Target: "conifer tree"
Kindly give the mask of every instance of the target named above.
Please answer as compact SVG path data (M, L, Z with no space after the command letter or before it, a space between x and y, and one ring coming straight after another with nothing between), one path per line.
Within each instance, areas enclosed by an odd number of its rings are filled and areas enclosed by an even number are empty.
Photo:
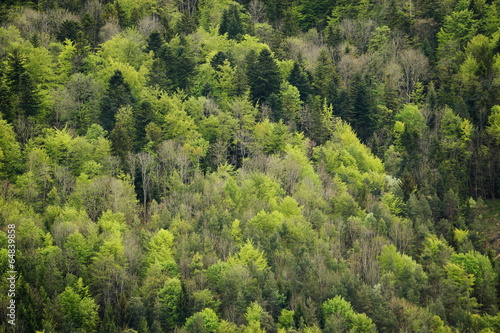
M6 112L6 119L11 122L22 117L30 117L37 116L40 109L40 102L37 88L35 86L30 74L26 68L26 58L17 50L7 55L6 82L10 96L11 108L10 112Z
M101 103L101 108L100 121L102 126L106 131L111 132L115 124L115 116L120 108L127 105L133 106L134 102L134 97L132 96L130 87L127 82L125 82L122 72L118 70L116 70L109 80L109 85L106 93Z
M281 79L281 75L277 64L270 51L267 48L262 50L255 61L249 60L250 62L247 66L247 74L250 87L251 98L255 102L262 102L267 101L272 94L278 94L280 89Z
M328 53L324 48L320 53L318 57L317 64L314 74L313 84L316 92L321 98L326 98L329 103L334 103L336 95L337 74L333 62Z
M292 69L288 78L289 83L296 87L299 91L301 100L306 102L307 97L311 92L311 87L308 75L308 73L303 70L298 62L294 62Z
M224 10L222 17L221 22L219 29L219 34L222 35L227 33L229 39L239 40L244 33L244 31L238 8L236 5L231 5L228 9Z
M371 98L366 84L360 75L356 75L352 86L353 110L353 117L349 120L360 138L365 142L372 134L375 129L376 121L374 113L374 109L371 104Z

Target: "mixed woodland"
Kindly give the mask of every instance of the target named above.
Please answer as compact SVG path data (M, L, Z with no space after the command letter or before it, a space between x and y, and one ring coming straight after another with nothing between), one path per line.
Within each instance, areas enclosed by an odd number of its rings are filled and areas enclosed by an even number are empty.
M1 309L0 332L121 332L125 333L190 332L277 332L499 332L500 172L500 0L3 0L0 4L0 305ZM8 225L16 225L16 326L8 325L5 314L9 304Z

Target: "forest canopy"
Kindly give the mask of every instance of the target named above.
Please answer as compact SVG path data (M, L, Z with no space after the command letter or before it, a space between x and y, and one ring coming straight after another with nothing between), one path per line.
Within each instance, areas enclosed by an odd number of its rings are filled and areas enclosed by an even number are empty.
M16 305L16 332L118 332L123 333L192 332L303 332L499 332L500 178L500 0L358 0L354 1L272 0L7 0L0 3L0 299L4 317L12 298ZM10 259L11 229L15 229L15 297L9 295ZM11 331L9 322L1 320L0 332Z

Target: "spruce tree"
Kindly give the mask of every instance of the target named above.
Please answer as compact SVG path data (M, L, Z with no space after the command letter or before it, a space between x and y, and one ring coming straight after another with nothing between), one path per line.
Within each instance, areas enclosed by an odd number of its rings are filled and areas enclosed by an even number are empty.
M248 64L247 69L248 83L249 81L251 97L254 102L265 102L273 94L279 94L281 79L281 75L277 64L268 48L262 50L255 61Z
M317 64L314 74L314 79L313 83L317 94L321 97L327 99L328 103L334 103L336 95L337 75L334 64L327 51L323 49L320 53L318 57Z
M350 120L353 127L362 141L366 141L372 134L375 129L376 121L374 113L374 109L372 106L371 99L368 88L361 75L357 74L351 87L353 103L353 118L348 120Z
M29 72L27 71L24 56L17 50L7 56L7 65L5 79L9 96L5 100L6 105L10 104L11 110L6 112L6 119L11 122L20 118L37 116L40 110L40 98L36 87Z
M101 108L100 121L103 128L109 132L114 128L115 122L115 116L120 108L123 106L134 104L134 98L132 95L130 87L125 81L122 72L118 70L116 70L110 79L107 91L101 103Z
M219 34L222 35L227 33L229 39L239 40L244 33L244 31L238 7L235 5L231 5L228 9L224 10L219 28Z
M160 33L156 31L153 31L149 36L147 41L148 45L146 49L146 51L153 51L156 55L163 44L165 42L164 41Z
M167 44L163 45L158 51L157 57L153 63L153 68L149 76L149 85L155 85L169 92L173 92L178 89L187 90L189 89L191 82L191 78L193 75L195 70L196 64L188 49L185 39L182 36L179 45L175 46L171 46Z
M288 78L289 83L296 87L299 91L301 100L306 102L307 97L311 92L311 87L309 79L307 72L303 70L298 62L294 62L292 69Z

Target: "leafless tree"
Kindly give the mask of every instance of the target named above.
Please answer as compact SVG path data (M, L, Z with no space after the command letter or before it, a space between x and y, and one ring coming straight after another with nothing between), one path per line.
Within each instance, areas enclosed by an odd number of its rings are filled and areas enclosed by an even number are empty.
M413 49L407 49L402 51L399 55L399 62L401 66L403 71L404 83L404 92L406 96L408 102L411 102L411 94L413 91L417 82L421 80L426 78L429 66L428 58L419 50Z
M259 23L263 21L265 16L265 11L263 3L259 0L252 0L249 4L248 10L252 18L253 23Z
M188 15L189 16L193 16L194 12L195 13L197 6L198 0L177 0L177 5L179 9L180 12Z
M138 29L139 33L140 33L147 38L152 32L156 31L160 31L162 30L162 26L159 17L155 15L150 15L141 19L138 24Z

